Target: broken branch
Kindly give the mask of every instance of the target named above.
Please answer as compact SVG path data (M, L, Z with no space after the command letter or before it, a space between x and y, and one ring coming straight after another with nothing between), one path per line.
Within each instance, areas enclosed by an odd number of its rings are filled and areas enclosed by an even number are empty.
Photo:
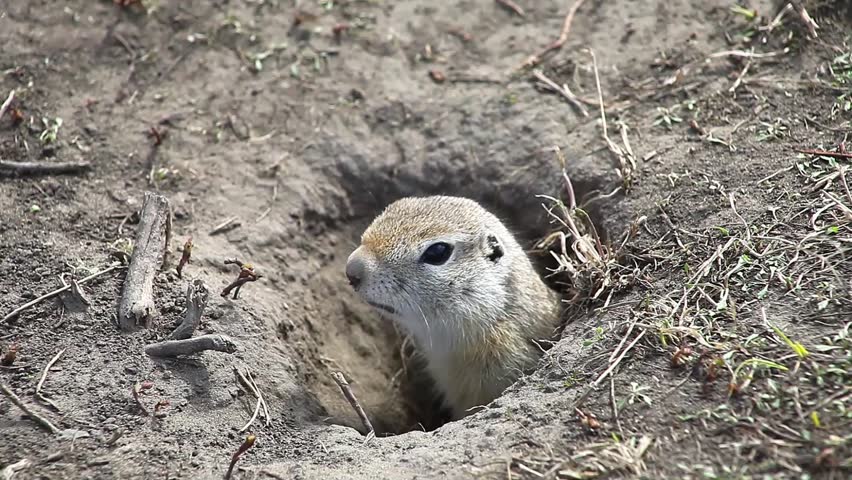
M171 228L170 202L166 197L147 191L143 204L138 231L126 278L124 284L119 307L119 325L122 331L132 331L140 325L147 328L151 320L155 319L157 312L153 297L153 282L156 274L165 261Z
M191 283L187 288L186 301L186 313L184 318L180 325L171 333L168 340L182 340L190 338L197 328L209 297L209 291L202 281L198 279Z
M210 334L182 340L169 340L149 345L145 347L145 353L151 356L162 357L174 357L193 354L207 350L211 350L229 353L234 353L237 349L237 345L230 337L220 334Z
M39 162L17 162L0 160L0 171L5 170L11 171L20 175L41 175L64 174L72 174L87 171L91 169L91 164L88 162L55 162L51 163Z

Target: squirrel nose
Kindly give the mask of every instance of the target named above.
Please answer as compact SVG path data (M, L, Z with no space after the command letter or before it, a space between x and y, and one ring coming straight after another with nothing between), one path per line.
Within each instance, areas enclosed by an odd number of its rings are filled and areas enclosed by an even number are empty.
M356 289L359 287L364 277L366 268L363 260L357 256L352 256L348 261L346 267L345 272L350 284Z

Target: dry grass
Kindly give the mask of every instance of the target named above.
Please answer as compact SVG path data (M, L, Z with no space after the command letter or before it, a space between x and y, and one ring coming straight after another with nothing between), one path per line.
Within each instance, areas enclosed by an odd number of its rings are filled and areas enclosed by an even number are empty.
M659 262L643 266L634 241L644 217L634 222L616 246L603 243L589 215L576 203L568 176L564 174L567 201L547 196L547 210L559 228L539 243L538 248L549 248L556 264L551 276L566 287L569 304L606 309L616 293L635 285L637 278L656 273L668 279L669 290L647 289L643 300L633 304L626 321L610 325L597 347L612 350L595 356L596 371L586 372L595 380L580 397L579 403L591 392L590 403L601 407L605 393L594 388L610 376L613 413L602 429L621 429L615 405L637 396L655 399L655 410L674 393L701 396L694 399L705 406L712 397L717 402L691 414L670 414L683 424L695 423L704 436L713 431L730 432L721 439L699 439L718 444L723 455L734 455L720 464L678 464L683 473L717 479L769 472L796 475L820 471L839 471L852 468L852 412L847 405L852 397L852 323L847 320L852 311L852 181L848 160L833 157L789 154L793 165L738 191L728 191L723 183L706 178L701 181L712 183L720 204L728 205L707 221L719 221L694 231L675 225L666 210L677 205L660 205L660 222L668 228L650 246ZM542 458L530 454L512 459L508 472L522 478L589 478L616 473L641 474L647 437L635 433L643 427L634 423L633 434L614 433L616 442L595 443L581 456L578 451ZM637 350L667 358L670 368L683 379L665 391L632 381L630 389L616 389L613 379ZM744 200L758 197L757 209L744 208Z
M574 305L581 305L605 299L607 304L613 293L632 284L642 270L636 257L630 255L626 247L629 241L635 237L646 217L639 218L631 224L618 245L604 243L593 220L585 209L577 204L573 187L565 168L565 159L560 149L555 150L562 167L562 174L565 184L567 202L551 196L539 195L550 204L544 206L557 229L540 241L534 246L538 250L548 250L556 263L549 276L554 278L555 282L565 287L567 294L567 303Z

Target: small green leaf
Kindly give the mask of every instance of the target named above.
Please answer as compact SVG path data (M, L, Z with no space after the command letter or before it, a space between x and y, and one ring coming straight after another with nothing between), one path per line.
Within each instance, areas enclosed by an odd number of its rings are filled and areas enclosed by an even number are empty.
M36 204L32 204L29 209L30 213L38 213L42 210L40 206Z
M810 416L813 424L815 428L821 428L821 424L818 412L817 411L813 411Z
M753 21L757 16L757 11L753 9L749 9L739 5L734 5L730 7L730 11L735 14L740 15L748 21Z
M803 358L807 357L809 353L805 347L800 343L792 340L782 331L777 327L770 324L770 326L781 339L796 353L799 358Z

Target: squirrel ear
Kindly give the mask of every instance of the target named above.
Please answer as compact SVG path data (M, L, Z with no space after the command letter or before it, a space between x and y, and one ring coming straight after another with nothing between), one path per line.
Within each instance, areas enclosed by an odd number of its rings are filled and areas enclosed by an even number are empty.
M485 247L486 257L493 262L495 262L505 254L504 249L501 243L497 237L491 233L486 236Z

